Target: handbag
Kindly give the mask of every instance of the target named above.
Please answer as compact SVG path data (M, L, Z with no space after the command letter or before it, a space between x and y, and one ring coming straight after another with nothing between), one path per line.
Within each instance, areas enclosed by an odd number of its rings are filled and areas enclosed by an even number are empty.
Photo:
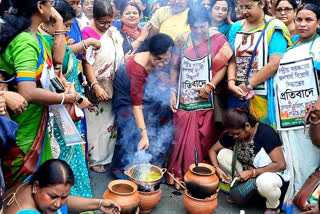
M99 102L98 97L97 99L96 93L93 87L92 87L88 85L87 85L85 86L84 87L84 91L85 97L87 97L90 102L94 104L98 104Z
M293 200L293 203L302 211L306 211L308 210L306 206L308 204L308 200L315 189L319 185L320 181L320 172L318 167L308 178L302 187L296 195Z
M244 205L249 202L252 197L253 196L257 193L256 178L251 178L245 181L241 181L237 180L234 184L231 184L229 193L231 198L236 204L240 205ZM234 178L235 168L237 157L237 151L240 143L236 142L232 158L232 181Z
M79 116L78 115L76 112L76 108L79 108L75 105L77 104L65 104L65 107L69 114L73 122L76 122L81 120L85 117L81 116L83 115Z

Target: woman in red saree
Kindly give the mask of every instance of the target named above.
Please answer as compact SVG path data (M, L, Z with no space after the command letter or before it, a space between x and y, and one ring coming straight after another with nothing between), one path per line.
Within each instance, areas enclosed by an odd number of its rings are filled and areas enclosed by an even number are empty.
M228 63L233 53L231 48L224 35L214 30L209 30L210 22L210 18L204 6L190 9L188 16L188 23L192 31L181 35L175 39L175 44L177 49L173 59L171 73L172 80L178 83L177 90L172 88L171 107L174 113L175 134L171 154L169 161L168 171L178 180L182 180L185 173L189 170L189 166L194 162L194 148L197 148L198 154L199 162L208 162L208 151L219 135L216 130L214 121L213 96L222 92L219 84L225 76ZM167 183L174 184L173 179L167 177Z

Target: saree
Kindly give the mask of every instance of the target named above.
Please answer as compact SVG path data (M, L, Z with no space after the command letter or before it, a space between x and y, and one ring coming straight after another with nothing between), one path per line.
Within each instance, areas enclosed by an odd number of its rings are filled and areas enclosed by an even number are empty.
M158 9L152 17L150 21L153 26L159 29L159 32L162 33L169 35L174 41L177 36L178 36L186 32L190 31L190 28L187 22L188 9L178 14L171 14L171 11L170 6L166 6Z
M208 162L208 151L218 138L219 134L214 123L214 110L207 110L189 111L179 110L173 115L173 119L175 127L175 132L170 156L169 160L168 171L179 180L183 180L184 174L189 170L189 166L194 162L194 148L197 148L198 152L198 158L199 162ZM232 55L232 50L224 35L216 31L212 31L210 34L210 44L215 44L210 46L210 53L212 57L212 76L214 76L219 70L228 65L229 60ZM200 57L208 54L208 41L207 39L200 42L196 47ZM192 59L196 59L197 55L193 45L189 44L184 51L184 55ZM185 41L184 35L177 37L175 43L178 50L182 48ZM221 93L221 86L217 84L217 88L215 94ZM183 66L180 62L173 62L180 67Z
M135 41L141 34L141 30L143 30L139 27L136 29L132 29L122 23L122 28L119 30L123 38L123 50L124 54L128 53L130 51L134 51L132 46L131 43Z
M48 115L48 108L42 105L30 104L24 112L20 115L11 114L10 116L12 120L19 124L19 127L16 139L16 143L3 158L3 168L6 185L8 187L21 183L37 170L39 165L52 157L48 134L47 135ZM39 44L30 32L22 32L10 43L5 52L1 57L0 64L0 68L6 71L10 75L17 74L16 82L27 81L34 81L37 85L37 87L41 87L40 80L44 65L52 66L51 55L51 50L49 45L43 37L39 34L37 34Z
M124 62L124 57L122 47L122 38L118 30L114 27L110 27L106 33L100 38L101 44L101 48L96 51L95 62L93 65L96 78L102 88L107 92L109 99L95 104L91 104L86 111L87 118L89 154L90 167L100 165L109 164L112 160L116 140L117 134L116 128L114 122L114 115L112 111L113 83L115 72Z
M284 203L282 209L288 214L297 213L301 212L296 208L292 202L294 197L298 192L301 188L307 179L320 165L320 149L313 144L309 136L309 132L308 127L304 132L304 128L298 129L285 131L280 129L279 134L280 138L283 143L284 153L287 165L290 175L290 183L286 194L284 199ZM293 61L306 58L312 56L314 63L315 70L319 72L320 66L320 39L318 36L314 41L310 41L302 44L296 45L295 44L290 48L285 53L281 62L282 63L289 61ZM300 36L295 36L292 40L294 42L298 40ZM291 80L295 82L295 79Z
M75 178L75 184L71 187L70 194L83 197L92 198L92 193L90 183L89 174L86 162L85 153L83 152L82 145L78 144L70 146L67 146L63 138L59 128L55 120L53 122L53 130L55 140L57 141L60 149L60 153L58 158L67 162L70 166L74 174ZM82 88L79 81L78 76L78 62L75 56L69 47L66 44L66 50L64 59L62 67L62 73L68 82L74 82L77 93L82 94ZM74 123L81 136L83 134L80 121ZM52 47L54 40L53 36L44 36Z
M174 128L172 122L172 112L169 107L170 97L171 96L168 70L156 70L150 74L144 87L143 100L143 112L145 123L147 128L148 136L150 144L148 150L137 151L137 147L141 137L136 125L131 102L130 87L131 81L127 74L125 65L122 65L115 74L114 85L114 94L112 102L112 108L115 115L115 122L117 129L118 136L116 141L115 150L111 165L112 172L119 178L124 178L123 171L136 164L149 163L156 165L163 168L166 161L168 151L172 142Z
M290 33L286 27L281 21L274 19L268 25L259 46L259 56L255 57L255 62L252 70L256 72L268 63L268 57L272 55L282 56L284 53L286 48L291 45ZM274 128L276 127L275 111L274 106L273 77L271 77L264 83L264 86L258 86L264 88L260 95L254 95L254 97L248 101L242 101L240 100L232 94L228 98L228 108L236 108L246 104L249 108L251 113L261 122L268 124ZM256 39L267 23L266 19L264 24L247 32L243 32L242 27L245 24L239 21L234 24L229 32L229 41L235 53L237 61L241 62L241 57L246 56L251 56L252 52L240 52L241 48L250 43L253 48L255 47L257 41ZM242 63L237 63L237 76L242 73L241 69ZM241 42L247 44L236 44L239 35L242 35ZM241 84L237 80L237 84ZM251 50L249 47L247 51ZM252 72L250 71L250 77Z

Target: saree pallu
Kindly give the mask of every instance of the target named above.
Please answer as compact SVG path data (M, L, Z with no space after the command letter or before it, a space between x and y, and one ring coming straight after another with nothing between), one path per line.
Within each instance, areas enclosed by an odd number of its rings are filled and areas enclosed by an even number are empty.
M242 101L230 93L228 100L228 108L236 108L245 105L250 109L250 113L256 117L259 121L267 124L271 126L275 129L276 127L276 122L274 104L273 80L273 76L266 80L267 91L266 95L256 95L251 99L247 101ZM264 65L268 64L268 58L270 55L269 51L269 47L271 44L273 35L276 30L280 31L282 35L286 40L288 47L292 45L289 32L285 25L280 21L276 19L270 22L266 29L265 36L265 41L267 45L267 48L264 48L264 55L268 57ZM229 41L234 51L235 49L235 42L236 36L238 32L242 32L242 26L240 20L234 24L229 32ZM267 21L265 24L253 29L247 32L252 34L263 30ZM281 46L284 44L276 44ZM277 54L282 54L280 53L274 53ZM273 40L274 42L278 40Z
M189 166L194 162L194 148L198 148L198 156L199 162L208 162L208 151L218 138L220 133L216 129L214 121L214 110L188 111L179 110L174 114L173 121L174 119L175 131L173 145L170 156L169 161L168 171L175 176L178 180L182 180L185 173L189 170ZM219 70L228 65L229 60L233 54L230 46L225 37L220 33L213 31L210 36L210 44L215 44L210 46L210 52L212 56L212 75L213 77ZM202 57L208 53L208 40L204 40L197 45L197 49L199 53L200 57ZM185 48L184 55L195 60L197 56L193 46ZM183 36L180 36L176 41L177 44L184 44L185 40ZM218 85L215 93L218 94L222 92L222 87ZM177 62L178 66L181 62Z
M47 132L48 120L48 107L42 106L43 105L30 104L24 112L20 115L11 114L10 116L12 120L19 124L19 128L17 134L16 143L3 158L3 167L5 182L7 187L22 183L24 180L29 178L37 169L40 164L47 160L52 158L49 136ZM45 62L50 67L52 64L51 57L45 45L42 40L43 38L37 35L41 51L39 56L36 74L36 83L40 88L40 80ZM22 81L29 80L30 78L28 73L17 75L17 81Z
M90 184L89 172L87 166L86 157L81 144L74 145L70 146L66 146L66 145L56 122L54 120L54 136L58 143L60 148L60 152L59 159L66 161L70 166L74 174L75 178L75 184L71 187L70 194L83 197L92 198L92 192ZM65 54L69 56L68 59L68 67L66 71L63 71L63 74L68 82L75 82L75 87L77 92L82 95L82 88L79 81L78 76L78 62L75 56L72 52L68 46L66 46L66 52ZM74 123L79 133L82 134L82 130L81 121L79 121Z
M113 172L116 176L120 177L124 170L135 164L146 163L150 163L162 167L164 166L167 156L168 151L172 141L173 132L174 128L172 122L172 115L171 110L169 107L170 95L171 95L169 83L163 77L166 73L154 71L148 78L148 80L144 88L143 109L144 118L147 129L150 144L148 149L145 151L137 152L137 147L141 137L136 125L131 104L130 87L130 80L123 65L118 70L115 75L114 84L113 112L115 113L115 120L117 128L118 136L115 147L115 151L112 159L111 168Z

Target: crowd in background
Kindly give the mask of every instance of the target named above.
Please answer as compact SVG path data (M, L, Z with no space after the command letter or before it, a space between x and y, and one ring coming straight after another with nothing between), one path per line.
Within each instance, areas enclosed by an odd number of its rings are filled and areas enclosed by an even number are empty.
M306 105L304 114L310 114L307 131L302 125L295 129L280 129L278 120L276 87L279 65L303 60L310 57L316 78L320 67L320 42L318 31L320 20L320 3L313 0L166 0L0 0L0 11L0 167L0 192L4 213L29 213L22 211L29 209L42 213L68 212L66 206L72 211L101 210L107 213L119 213L119 207L111 201L92 198L89 170L112 173L117 178L128 178L123 172L135 164L148 163L167 168L171 176L167 175L166 183L180 189L179 183L194 161L194 149L197 149L199 162L212 164L221 180L230 184L235 174L242 182L255 177L259 195L265 199L266 213L280 213L280 209L288 214L298 212L292 201L306 180L320 165L319 135L320 101L315 100L311 113ZM47 204L42 201L42 197L48 197L51 188L60 193L55 197L49 198ZM320 213L317 204L310 204L306 213ZM43 176L58 171L55 179ZM319 91L317 86L313 90L312 95ZM58 206L55 201L58 196L60 201ZM232 168L235 156L237 161ZM297 74L293 79L299 81Z

